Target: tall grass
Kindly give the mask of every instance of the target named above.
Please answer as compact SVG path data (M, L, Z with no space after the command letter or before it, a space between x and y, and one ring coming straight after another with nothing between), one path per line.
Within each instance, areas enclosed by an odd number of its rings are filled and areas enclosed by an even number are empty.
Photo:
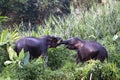
M110 0L109 3L105 4L104 6L98 5L91 6L93 7L88 11L79 13L80 14L76 14L73 12L68 16L63 19L56 19L56 18L52 16L48 19L50 20L46 20L45 23L46 24L44 28L42 27L44 26L38 26L38 32L30 31L25 32L21 33L20 31L20 33L23 37L24 35L29 36L33 35L34 36L39 36L47 34L50 34L60 36L66 38L77 36L82 38L85 39L101 39L107 36L116 34L120 29L119 24L120 26L119 20L120 22L119 14L120 10L119 12L119 2L118 4L114 1L112 1ZM36 32L37 34L37 35L35 34Z

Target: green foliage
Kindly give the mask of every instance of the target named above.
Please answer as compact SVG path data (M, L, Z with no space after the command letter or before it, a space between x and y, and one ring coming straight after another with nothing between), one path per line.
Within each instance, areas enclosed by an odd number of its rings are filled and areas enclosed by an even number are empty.
M8 58L7 49L7 45L9 45L9 43L13 43L15 41L16 37L18 37L15 31L11 33L7 30L2 30L4 31L0 32L0 62L1 70L4 66L4 61L8 60L9 56Z
M0 74L1 78L8 79L9 78L11 80L20 80L18 79L26 80L30 79L35 80L39 80L37 78L41 75L42 75L45 69L43 60L40 58L36 60L34 60L34 62L29 63L26 65L22 65L22 67L19 66L18 63L11 64L5 67L2 71L1 76Z
M5 49L0 47L0 72L3 70L4 66L4 61L8 60L9 58L6 50L3 50Z
M53 70L55 70L61 68L65 63L65 62L67 59L69 55L70 54L68 50L65 50L65 48L57 48L55 49L53 48L49 50L48 55L48 66Z
M44 28L42 26L38 27L37 31L23 31L19 30L19 29L14 31L12 30L3 30L0 34L0 45L1 43L0 50L0 80L120 80L120 54L119 56L120 50L120 39L119 35L120 27L120 18L119 11L120 13L119 3L115 3L114 1L110 0L108 3L103 6L99 5L95 5L88 11L79 13L79 15L76 15L73 11L68 17L64 17L64 20L59 18L57 20L54 16L49 17L49 19L45 21L45 25L46 24ZM37 59L29 60L30 56L29 53L24 53L23 49L18 57L17 55L16 57L16 51L15 53L12 47L13 47L15 41L20 37L29 36L33 36L40 37L47 34L52 35L59 36L65 39L72 37L79 37L83 39L90 40L95 40L99 42L103 45L104 45L108 52L108 58L103 64L99 61L97 61L91 60L84 63L75 64L76 55L76 51L72 51L67 49L63 46L62 45L56 48L52 48L48 50L47 66L46 66L45 62L41 57Z
M11 80L12 79L16 79L14 80L18 79L16 80L22 79L26 80L27 79L32 79L37 78L35 77L41 73L43 72L40 70L44 70L44 63L42 59L40 58L33 62L29 63L29 59L30 57L29 53L27 54L26 52L25 54L23 50L21 51L19 56L17 57L15 54L17 53L13 52L13 49L11 48L8 49L10 59L12 60L10 61L5 61L5 63L4 63L6 67L2 70L1 77L5 79L9 79L8 78ZM26 74L26 75L23 73L29 73L31 74ZM41 71L39 72L36 71ZM36 68L37 67L39 68Z
M6 22L8 19L8 17L4 16L0 16L0 26L2 22Z
M15 60L13 59L17 57L17 56L16 52L10 47L7 48L9 49L7 49L10 60Z
M4 44L8 43L8 39L7 36L8 30L4 30L1 34L0 41L0 46L4 45Z
M42 58L38 58L37 60L34 60L34 62L28 63L28 64L23 66L23 68L18 70L20 73L19 75L18 73L19 79L27 80L31 79L32 80L40 80L36 78L40 77L41 74L42 76L45 70L44 61L43 62Z
M7 52L8 50L9 59L12 61L5 61L5 63L3 64L7 65L12 64L16 64L16 63L20 66L18 67L23 67L21 66L24 65L28 64L30 57L30 56L29 52L24 53L24 52L23 48L19 54L19 56L17 56L17 53L10 47L8 47ZM22 64L22 65L21 65L21 64Z
M0 35L1 35L0 38L0 46L3 46L9 43L10 44L12 45L14 41L15 42L19 37L17 31L9 32L9 30L7 29L5 30L3 30Z
M120 75L119 77L120 73L120 69L116 67L116 64L112 63L105 63L102 70L102 74L101 74L103 79L109 80L107 79L114 80L112 79L119 80L120 79ZM109 74L106 74L107 73Z

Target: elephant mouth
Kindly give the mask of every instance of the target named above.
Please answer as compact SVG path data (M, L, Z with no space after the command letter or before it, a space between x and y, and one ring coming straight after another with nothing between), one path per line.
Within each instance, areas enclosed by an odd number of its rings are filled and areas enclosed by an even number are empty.
M57 44L61 43L63 40L64 39L59 38Z
M57 45L52 46L55 47L56 47L62 44L61 43L63 40L60 38L59 38L56 44Z
M66 46L67 49L74 50L76 48Z
M59 40L57 44L55 45L58 46L63 45L61 44L67 45L67 42L62 40L63 39Z
M66 48L72 50L76 50L76 47L72 46L66 45Z

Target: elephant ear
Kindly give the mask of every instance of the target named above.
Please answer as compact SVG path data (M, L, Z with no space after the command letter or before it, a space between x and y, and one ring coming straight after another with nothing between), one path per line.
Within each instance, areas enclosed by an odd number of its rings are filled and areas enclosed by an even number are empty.
M48 35L47 40L51 42L55 42L55 43L61 39L59 37L49 36Z
M46 36L47 40L48 41L52 41L52 36L48 36L50 35Z
M61 39L58 37L53 37L52 40L52 42L56 43Z
M77 48L79 48L83 47L84 44L80 42L76 43L75 46Z

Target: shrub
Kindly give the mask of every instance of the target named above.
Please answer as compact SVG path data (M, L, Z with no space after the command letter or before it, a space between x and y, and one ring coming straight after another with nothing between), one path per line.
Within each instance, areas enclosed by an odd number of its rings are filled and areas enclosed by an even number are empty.
M10 78L8 79L12 80L30 80L28 79L35 80L39 80L37 78L41 75L43 75L45 69L44 62L41 58L37 58L39 59L32 61L29 63L25 65L18 61L10 64L8 65L3 69L1 75L0 73L1 78L6 79Z
M0 47L0 73L2 71L5 66L4 67L4 62L9 59L9 57L7 51L3 48Z
M116 65L117 64L111 63L107 63L109 62L101 63L100 61L96 61L92 60L94 61L89 61L89 63L85 63L84 65L79 65L79 66L75 68L75 72L74 72L76 79L77 80L83 79L88 80L88 79L97 80L114 80L112 79L116 80L119 80L120 79L119 75L120 75L119 69L120 70Z
M48 56L48 66L53 70L59 69L60 68L64 65L66 60L68 59L70 52L64 48L58 47L60 48L58 48L54 49L56 48L49 49Z

